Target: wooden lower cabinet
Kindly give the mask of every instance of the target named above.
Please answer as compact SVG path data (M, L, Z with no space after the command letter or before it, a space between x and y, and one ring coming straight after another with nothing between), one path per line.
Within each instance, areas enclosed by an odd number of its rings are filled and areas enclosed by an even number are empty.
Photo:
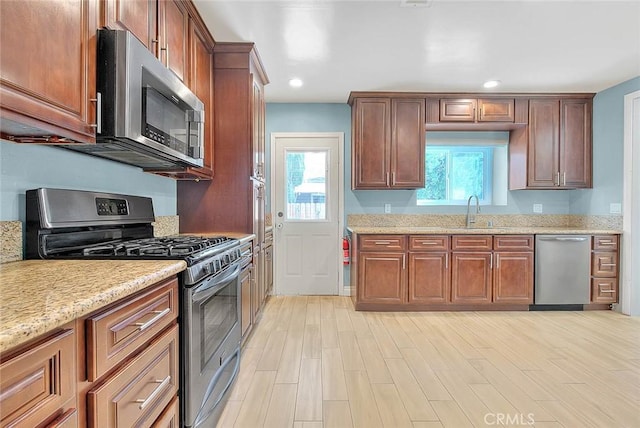
M252 325L252 311L251 307L252 303L252 275L253 265L249 263L242 271L240 275L241 289L241 327L242 337L245 337Z
M408 272L408 303L448 303L450 294L449 252L426 252L424 253L409 253Z
M178 326L174 325L157 338L141 353L128 362L93 389L87 394L88 416L88 426L100 428L131 426L142 427L150 427L176 395L178 388Z
M174 397L171 403L167 406L163 412L152 426L152 428L180 428L180 403L178 397Z
M534 272L533 235L367 235L356 238L357 259L355 276L352 270L352 286L356 287L355 302L356 309L373 310L465 310L499 308L524 310L533 302L533 284Z
M2 356L0 367L0 426L31 428L45 425L49 427L77 427L76 396L76 382L74 375L76 371L75 334L73 326L54 333L12 355Z
M484 304L491 303L492 299L492 252L452 252L451 256L452 260L451 299L452 303L476 304L480 303Z
M369 252L365 251L359 253L358 260L358 273L359 281L365 285L358 288L358 298L360 302L365 303L400 304L406 302L407 296L405 268L406 264L406 254L403 252Z
M533 252L494 252L493 287L493 301L499 303L516 303L533 304L533 296L534 262Z
M591 303L600 304L610 304L618 302L619 248L619 235L597 235L592 237L591 270Z

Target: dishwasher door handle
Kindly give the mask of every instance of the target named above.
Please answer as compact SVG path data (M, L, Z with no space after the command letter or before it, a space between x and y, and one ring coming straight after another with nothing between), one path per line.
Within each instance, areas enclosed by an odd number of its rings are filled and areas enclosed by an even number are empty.
M582 242L587 240L589 238L583 237L540 237L539 240L546 241L555 241L574 242Z

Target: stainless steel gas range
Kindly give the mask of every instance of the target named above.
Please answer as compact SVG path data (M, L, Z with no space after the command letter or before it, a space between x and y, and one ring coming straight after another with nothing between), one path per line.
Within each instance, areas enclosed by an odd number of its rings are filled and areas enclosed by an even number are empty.
M153 237L154 212L151 199L137 196L59 189L42 188L26 191L26 258L113 259L176 259L186 261L187 268L180 277L180 330L181 368L180 393L182 425L186 427L215 426L239 369L241 332L240 327L240 285L239 274L243 263L239 240L224 237L174 236L158 238Z

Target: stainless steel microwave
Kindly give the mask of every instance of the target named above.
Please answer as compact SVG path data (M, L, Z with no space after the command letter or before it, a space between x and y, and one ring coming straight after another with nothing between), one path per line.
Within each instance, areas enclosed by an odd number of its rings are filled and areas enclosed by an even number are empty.
M173 170L193 166L203 166L204 118L204 105L171 70L165 66L129 31L101 29L98 33L96 88L97 86L97 141L95 145L73 145L68 148L152 170Z

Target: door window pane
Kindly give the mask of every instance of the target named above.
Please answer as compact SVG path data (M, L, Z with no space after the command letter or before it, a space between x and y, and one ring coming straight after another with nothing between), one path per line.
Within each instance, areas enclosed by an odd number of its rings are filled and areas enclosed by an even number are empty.
M291 151L287 150L285 154L286 164L286 203L288 220L326 220L326 189L327 151L301 151L297 150Z

